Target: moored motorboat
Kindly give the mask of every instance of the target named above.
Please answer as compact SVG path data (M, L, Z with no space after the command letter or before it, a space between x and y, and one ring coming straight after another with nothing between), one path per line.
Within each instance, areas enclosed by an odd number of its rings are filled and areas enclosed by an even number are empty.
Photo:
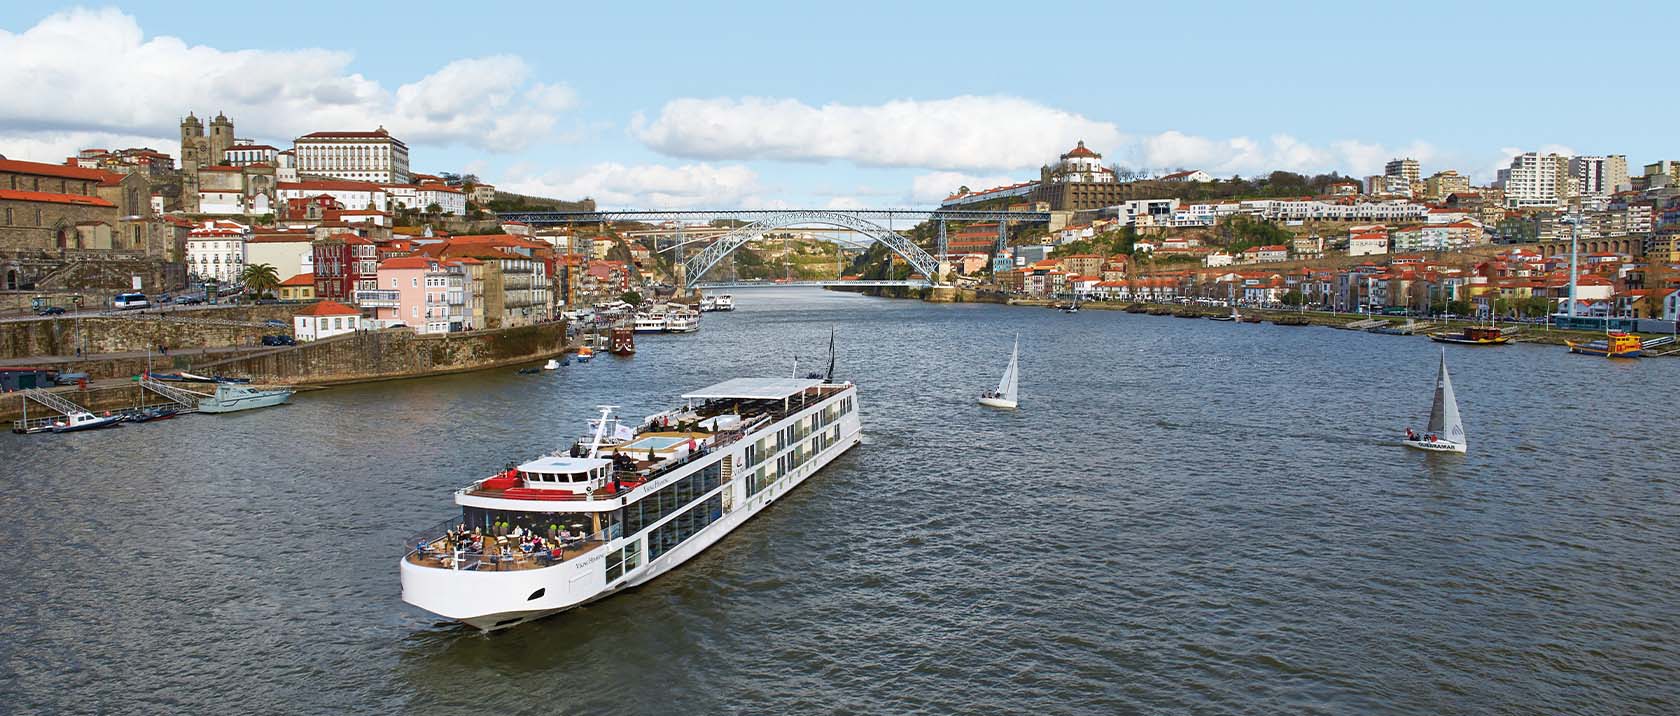
M547 360L543 366L543 370L555 370L559 368L561 364L558 359L551 358Z
M1599 356L1610 358L1637 358L1643 355L1643 343L1638 336L1621 331L1610 331L1605 338L1588 341L1565 340L1570 353Z
M51 431L55 433L62 433L97 429L116 426L122 422L122 416L109 414L98 415L85 411L78 411L66 415L63 419L54 420L51 424Z
M593 358L594 350L589 346L579 346L576 356L577 360L580 364L589 362Z
M718 295L715 301L715 310L721 312L726 312L735 310L735 304L732 295L728 294Z
M296 392L290 388L260 389L241 384L219 383L213 395L200 398L198 404L198 412L211 413L228 413L283 404Z

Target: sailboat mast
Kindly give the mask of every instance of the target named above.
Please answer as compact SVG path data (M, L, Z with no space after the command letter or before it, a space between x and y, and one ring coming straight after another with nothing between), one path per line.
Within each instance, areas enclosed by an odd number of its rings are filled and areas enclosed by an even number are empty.
M831 326L831 335L829 347L829 360L824 383L832 383L834 378L836 357L835 342L835 328Z

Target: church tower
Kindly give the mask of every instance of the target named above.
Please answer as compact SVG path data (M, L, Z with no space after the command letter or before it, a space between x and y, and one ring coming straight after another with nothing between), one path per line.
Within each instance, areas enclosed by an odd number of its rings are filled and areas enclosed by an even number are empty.
M206 147L203 123L190 112L188 116L181 121L180 126L181 145L180 152L181 168L185 171L191 171L204 164L202 153Z
M210 131L208 145L208 156L204 158L204 166L210 166L219 165L224 159L224 151L234 146L234 127L233 122L220 112L210 123Z

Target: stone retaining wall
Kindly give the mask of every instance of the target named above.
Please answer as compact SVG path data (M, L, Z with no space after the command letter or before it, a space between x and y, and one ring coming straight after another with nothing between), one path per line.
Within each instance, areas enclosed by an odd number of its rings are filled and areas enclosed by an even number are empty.
M352 333L324 340L233 359L200 364L198 369L223 375L249 377L260 383L323 385L371 381L460 372L532 362L563 354L568 348L564 321L505 329L452 334L418 335L404 329Z

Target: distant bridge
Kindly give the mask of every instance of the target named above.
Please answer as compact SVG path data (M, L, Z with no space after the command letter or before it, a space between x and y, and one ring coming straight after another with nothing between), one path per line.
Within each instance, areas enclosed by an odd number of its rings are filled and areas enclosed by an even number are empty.
M775 210L600 211L590 212L524 212L500 214L501 219L537 226L591 224L618 222L715 221L720 219L749 222L717 235L709 245L688 259L678 258L681 269L678 281L684 284L702 277L732 252L770 232L794 227L829 226L863 235L903 257L914 271L936 283L944 280L944 261L947 254L946 225L947 221L996 221L998 226L998 253L1006 251L1008 223L1043 223L1051 220L1048 212L882 209L838 210L816 209ZM932 255L895 230L897 221L936 221L938 230L935 251ZM863 284L854 282L797 282L801 285ZM915 282L888 282L879 285L930 285L927 281Z

